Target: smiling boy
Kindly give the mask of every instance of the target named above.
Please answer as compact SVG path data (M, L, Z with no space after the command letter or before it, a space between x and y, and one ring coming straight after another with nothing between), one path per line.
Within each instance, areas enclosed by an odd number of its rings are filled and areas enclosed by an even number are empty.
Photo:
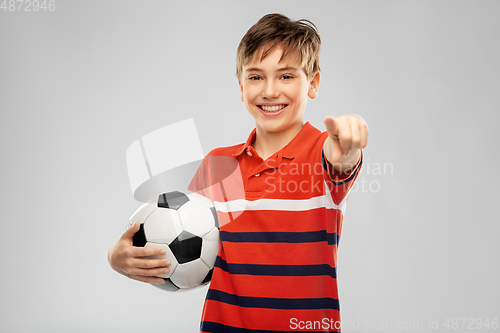
M363 119L356 115L325 118L326 132L321 132L303 119L308 98L316 98L320 80L319 57L320 39L314 26L307 20L292 21L280 14L269 14L260 19L243 37L237 50L237 74L242 100L255 121L255 127L245 143L229 147L213 149L206 158L221 156L236 159L245 189L242 197L227 197L209 191L212 167L202 164L191 182L189 189L201 193L214 201L220 222L221 245L203 311L201 332L246 332L293 331L304 329L308 331L340 332L340 316L336 273L338 245L348 193L359 173L362 159L361 149L367 145L368 128ZM131 238L138 228L137 222L110 249L108 257L112 268L133 279L153 283L164 282L154 276L168 269L166 260L142 258L160 254L158 249L132 247ZM228 201L239 204L227 205Z

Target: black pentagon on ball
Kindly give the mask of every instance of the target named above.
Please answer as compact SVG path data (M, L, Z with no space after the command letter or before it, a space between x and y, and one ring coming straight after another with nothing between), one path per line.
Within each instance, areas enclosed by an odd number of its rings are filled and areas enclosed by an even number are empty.
M144 224L141 223L140 225L140 229L134 234L133 239L133 246L139 247L143 247L145 246L147 242L145 233L144 228Z
M202 242L201 238L190 233L186 231L184 231L175 239L168 245L179 263L180 264L186 263L197 259L201 257Z
M204 279L204 280L200 283L204 285L209 283L211 280L213 273L213 268L212 268Z
M163 208L168 208L176 210L178 209L184 204L189 201L189 197L183 193L178 191L173 191L171 192L164 193L160 195L159 194L158 203L158 207Z

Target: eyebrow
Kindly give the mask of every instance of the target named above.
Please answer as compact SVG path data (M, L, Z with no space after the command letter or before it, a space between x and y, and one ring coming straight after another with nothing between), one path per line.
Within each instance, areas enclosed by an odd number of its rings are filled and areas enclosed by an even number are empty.
M283 67L278 69L278 72L292 70L297 70L297 68L296 67L288 66L287 67ZM259 72L263 72L263 70L259 68L253 67L251 68L247 68L246 71Z

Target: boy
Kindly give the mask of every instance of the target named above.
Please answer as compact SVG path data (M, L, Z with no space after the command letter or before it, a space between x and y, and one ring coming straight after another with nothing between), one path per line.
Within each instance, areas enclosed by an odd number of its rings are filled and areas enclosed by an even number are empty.
M362 159L361 149L367 145L368 128L363 119L355 115L325 118L326 132L322 133L303 119L307 98L316 98L320 80L319 58L320 38L314 26L307 20L292 21L280 14L268 14L251 27L241 41L237 53L237 74L242 100L255 121L256 127L244 144L212 150L208 155L191 182L189 189L205 195L214 201L221 224L220 233L222 242L202 314L201 331L208 332L326 331L340 332L340 318L336 277L337 247L341 232L344 208L348 193L359 172ZM150 283L163 283L162 279L152 277L168 270L169 261L146 258L161 253L158 249L132 247L132 237L139 227L137 222L110 249L108 256L110 264L116 271L133 279ZM209 190L211 176L214 166L208 167L210 159L218 156L235 158L243 179L244 193L242 198L229 197ZM226 201L244 203L244 208L233 205L225 206Z

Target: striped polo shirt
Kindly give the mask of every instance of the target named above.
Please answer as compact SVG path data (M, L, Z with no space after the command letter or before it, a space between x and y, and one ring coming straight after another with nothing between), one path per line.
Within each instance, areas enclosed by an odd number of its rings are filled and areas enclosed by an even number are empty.
M290 143L264 161L252 147L256 134L255 128L244 144L214 149L205 158L191 182L189 189L205 195L214 202L219 220L221 244L203 310L201 324L201 332L295 332L299 331L340 332L340 318L337 281L337 252L348 193L359 173L362 157L349 174L338 174L324 158L321 148L329 133L320 131L307 122Z

